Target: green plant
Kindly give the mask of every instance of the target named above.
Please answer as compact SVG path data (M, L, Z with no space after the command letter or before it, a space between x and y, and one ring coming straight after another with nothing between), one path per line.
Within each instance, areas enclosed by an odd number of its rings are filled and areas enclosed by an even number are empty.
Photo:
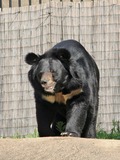
M25 136L25 138L35 138L39 137L38 130L36 129L34 129L34 132Z
M23 138L22 134L21 136L17 131L14 136L12 138L18 139Z
M113 128L111 129L111 133L116 133L120 132L120 126L119 121L117 121L113 120L112 122Z
M34 132L27 135L20 135L17 131L16 133L12 138L18 139L23 138L35 138L39 137L38 130L36 129L34 129Z
M63 121L59 121L56 126L56 129L60 132L64 132L65 128L65 123Z
M120 128L119 121L117 121L113 120L112 122L113 128L112 128L110 133L108 133L102 129L100 129L97 131L97 138L102 139L120 139ZM100 126L98 127L100 128Z

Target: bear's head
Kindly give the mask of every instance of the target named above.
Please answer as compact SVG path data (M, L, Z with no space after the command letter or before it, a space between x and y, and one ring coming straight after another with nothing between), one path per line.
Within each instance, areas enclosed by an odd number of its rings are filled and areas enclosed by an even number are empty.
M38 83L37 87L40 87L44 93L49 94L54 94L62 91L69 82L71 76L69 72L70 54L66 49L51 49L44 54L42 55L37 55L34 53L28 53L26 56L25 60L27 64L32 65L31 69L29 73L29 79L31 82L34 88L35 88L34 84Z

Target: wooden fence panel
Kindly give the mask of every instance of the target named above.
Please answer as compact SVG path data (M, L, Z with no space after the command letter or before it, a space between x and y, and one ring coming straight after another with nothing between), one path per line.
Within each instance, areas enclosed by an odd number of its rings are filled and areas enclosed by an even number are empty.
M64 1L62 2L79 2L80 0L4 0L0 0L0 8L5 8L14 7L18 7L32 5L37 5L43 3L50 2L51 1L60 2ZM91 0L82 0L80 1L93 1Z
M33 132L34 128L36 128L35 107L33 96L33 90L30 85L27 78L27 73L30 67L24 61L25 55L29 52L42 53L58 42L65 39L75 39L81 42L96 61L99 67L101 76L100 83L100 96L98 120L100 127L108 131L112 130L112 120L120 121L120 52L119 38L120 30L120 22L119 15L120 5L118 0L101 0L100 1L88 2L82 2L78 3L74 2L57 2L46 3L34 6L29 6L18 8L3 9L0 13L0 136L12 136L17 133L24 135Z

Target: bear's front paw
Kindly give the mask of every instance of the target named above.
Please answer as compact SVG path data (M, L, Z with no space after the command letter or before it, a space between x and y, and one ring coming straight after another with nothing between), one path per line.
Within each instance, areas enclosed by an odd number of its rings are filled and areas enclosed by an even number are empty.
M75 133L71 132L63 132L59 135L63 136L67 136L66 137L68 136L69 137L77 137L79 136Z

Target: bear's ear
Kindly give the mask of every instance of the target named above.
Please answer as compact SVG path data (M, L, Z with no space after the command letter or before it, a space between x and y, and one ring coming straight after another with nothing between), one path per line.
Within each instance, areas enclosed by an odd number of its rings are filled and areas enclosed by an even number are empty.
M40 58L40 56L35 54L36 53L31 53L33 52L29 53L28 53L25 58L25 62L30 65L32 65L37 62Z
M69 51L63 48L59 49L57 51L57 56L59 59L64 61L65 60L69 60L71 56Z

